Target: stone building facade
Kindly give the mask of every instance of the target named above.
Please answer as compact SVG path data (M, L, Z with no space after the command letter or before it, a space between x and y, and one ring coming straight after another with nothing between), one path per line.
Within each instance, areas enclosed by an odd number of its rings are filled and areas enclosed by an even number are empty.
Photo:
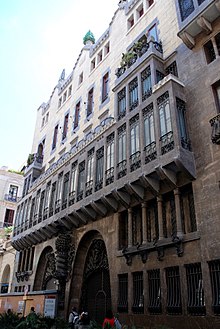
M31 157L25 172L25 180L23 194L17 213L13 239L13 246L18 252L14 295L19 294L28 286L29 294L56 293L58 313L66 315L73 305L79 308L88 310L92 318L102 322L106 309L112 307L123 323L152 328L160 324L166 324L173 328L220 328L218 317L220 313L220 262L219 221L220 217L219 192L220 171L219 167L220 121L220 0L141 0L125 1L121 0L108 28L96 42L90 30L84 38L84 46L70 75L66 77L64 70L47 103L43 103L38 110Z

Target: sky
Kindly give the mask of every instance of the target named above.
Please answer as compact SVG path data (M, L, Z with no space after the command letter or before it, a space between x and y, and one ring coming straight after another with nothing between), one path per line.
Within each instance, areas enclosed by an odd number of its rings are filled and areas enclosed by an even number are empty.
M47 102L64 68L67 76L71 73L83 45L83 38L90 29L97 41L108 27L114 14L118 7L119 0L84 0L4 0L0 0L0 167L6 166L10 169L19 170L24 165L31 150L35 124L37 109L43 102Z

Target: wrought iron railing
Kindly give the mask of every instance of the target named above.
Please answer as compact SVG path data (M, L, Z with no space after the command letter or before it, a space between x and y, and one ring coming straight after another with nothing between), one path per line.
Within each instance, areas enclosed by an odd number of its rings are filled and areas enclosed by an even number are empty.
M105 173L106 181L106 185L108 185L114 182L114 167L109 168L108 171L107 169Z
M11 194L5 194L4 199L7 201L14 202L18 202L22 199L20 197L14 196Z
M145 154L145 164L146 164L152 161L157 158L156 143L155 141L151 143L144 147L146 148L144 148Z
M166 268L166 272L167 292L167 313L173 315L177 314L181 314L182 312L181 294L180 281L179 266L174 266L176 267L172 267Z
M169 132L164 135L160 137L161 147L161 154L163 155L174 149L174 144L173 131L171 131Z
M211 281L212 295L212 307L214 314L219 315L220 315L220 274L220 260L218 259L219 260L210 261L209 264L209 268Z
M142 152L138 151L136 152L130 156L130 170L131 172L141 167L141 153Z
M61 203L61 199L59 199L55 201L55 213L58 213L60 211Z
M118 276L119 284L118 304L117 306L118 312L123 313L127 313L128 311L128 275L126 274L122 274Z
M88 196L92 194L93 186L93 180L89 180L91 181L86 182L85 187L85 196Z
M70 206L75 203L75 191L73 191L69 193L69 206Z
M127 162L128 161L124 160L122 161L117 164L118 172L118 179L126 175L127 173Z
M148 270L148 277L149 295L149 299L148 310L150 314L158 314L162 313L161 293L160 274L160 270L158 269Z
M218 114L218 115L214 117L209 121L211 125L212 129L212 132L211 137L212 143L216 144L220 144L220 114Z
M143 285L143 272L135 272L137 273L133 273L133 302L132 309L133 313L139 314L144 313L144 304Z

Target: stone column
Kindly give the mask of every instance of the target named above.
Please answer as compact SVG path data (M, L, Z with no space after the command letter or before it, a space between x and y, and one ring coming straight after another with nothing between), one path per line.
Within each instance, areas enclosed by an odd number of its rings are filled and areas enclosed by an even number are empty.
M130 207L128 210L128 247L131 247L132 245L132 210Z
M163 223L162 208L162 197L161 195L157 197L158 212L158 216L159 232L159 240L162 240L164 238L163 231Z
M143 230L142 244L146 244L147 242L147 204L148 203L144 202L141 204L142 210L142 232Z
M183 234L181 218L181 214L180 199L180 192L178 188L174 190L175 203L176 215L176 228L177 232L176 233L178 237L181 237Z

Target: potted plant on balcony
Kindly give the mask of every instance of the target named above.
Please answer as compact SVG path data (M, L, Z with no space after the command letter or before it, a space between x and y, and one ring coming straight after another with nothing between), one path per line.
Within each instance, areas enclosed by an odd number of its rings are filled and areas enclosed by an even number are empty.
M33 163L34 159L34 154L29 154L27 161L27 166L29 166Z

